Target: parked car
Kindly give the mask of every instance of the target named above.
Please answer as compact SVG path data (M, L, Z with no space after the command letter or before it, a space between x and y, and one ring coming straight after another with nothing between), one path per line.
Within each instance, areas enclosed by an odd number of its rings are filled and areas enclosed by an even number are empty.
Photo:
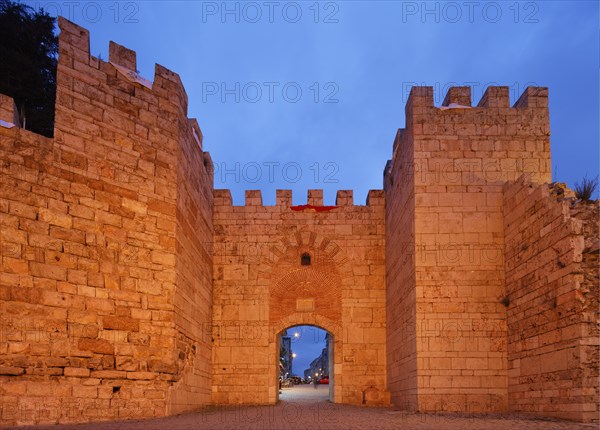
M318 380L319 385L320 384L329 384L329 378L328 376L324 376L322 377Z

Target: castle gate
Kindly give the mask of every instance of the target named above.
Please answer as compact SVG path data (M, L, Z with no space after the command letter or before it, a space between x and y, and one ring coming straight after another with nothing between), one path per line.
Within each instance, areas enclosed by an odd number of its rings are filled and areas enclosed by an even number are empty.
M333 371L330 375L334 381L329 400L339 403L366 404L387 404L388 398L386 388L385 357L384 197L381 191L371 191L366 206L354 206L351 190L338 192L335 206L324 206L322 190L309 190L308 205L300 207L291 205L291 191L277 190L277 205L264 207L260 191L247 191L245 206L233 206L229 190L216 190L215 195L214 226L215 233L214 262L215 282L213 316L214 339L213 356L213 402L223 404L275 403L278 398L278 336L284 330L295 325L313 325L327 330L333 337Z
M338 191L334 206L324 206L322 190L309 191L307 205L293 206L291 191L277 191L275 206L264 206L259 191L247 191L245 205L233 206L230 191L213 189L213 166L196 119L187 117L188 99L179 75L157 64L151 81L138 78L135 52L111 41L107 62L90 54L90 36L88 31L60 17L60 29L54 138L43 137L18 126L14 99L0 94L0 194L2 267L0 277L0 384L0 425L43 424L157 417L193 410L209 404L271 404L277 401L277 335L286 327L308 323L328 330L334 337L334 402L357 404L387 404L390 398L399 408L428 412L524 412L584 421L598 420L598 352L597 206L576 200L571 191L551 182L550 135L547 88L528 87L512 106L508 87L488 87L480 101L473 106L470 87L450 87L440 108L434 105L433 87L413 87L406 105L406 127L399 130L384 175L385 191L370 191L365 205L354 205L352 191Z

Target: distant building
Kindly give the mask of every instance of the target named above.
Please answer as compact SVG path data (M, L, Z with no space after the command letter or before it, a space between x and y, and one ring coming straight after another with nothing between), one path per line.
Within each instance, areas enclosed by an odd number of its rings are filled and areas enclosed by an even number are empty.
M287 335L287 330L281 335L280 342L280 347L281 377L285 378L292 375L292 361L293 361L291 345L291 337Z
M319 378L324 375L328 375L329 369L329 334L327 333L325 338L326 344L324 348L322 349L321 354L310 363L310 367L304 370L304 379L313 379L317 374Z

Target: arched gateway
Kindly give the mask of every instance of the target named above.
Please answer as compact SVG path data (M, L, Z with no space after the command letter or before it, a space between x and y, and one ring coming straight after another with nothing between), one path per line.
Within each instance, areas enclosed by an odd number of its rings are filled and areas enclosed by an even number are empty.
M213 352L213 401L226 404L275 403L278 399L278 340L282 330L299 325L312 325L328 331L332 337L333 360L330 375L333 381L329 400L338 403L367 404L387 404L389 400L386 388L385 361L385 297L383 221L384 207L381 193L372 192L367 206L353 206L350 192L338 194L338 207L328 207L326 211L314 210L322 207L322 191L309 191L309 207L299 208L291 206L291 191L278 191L276 206L263 206L259 191L247 192L245 206L232 206L229 192L218 192L215 200L220 215L215 222L216 243L236 244L215 249L215 269L214 324L217 331ZM239 339L227 339L226 332L239 331ZM250 327L255 335L251 337L242 333L250 333Z
M324 330L329 335L328 348L328 361L327 368L322 370L329 378L328 389L329 387L328 400L331 402L341 403L340 395L341 389L336 387L336 381L339 380L341 384L341 378L336 378L336 373L340 376L341 365L336 365L336 358L342 357L342 344L340 341L340 329L337 335L333 330L340 327L330 322L324 323L322 318L320 324L312 322L308 323L303 322L301 323L288 323L289 320L295 321L299 319L312 321L316 318L303 318L301 314L297 315L293 315L284 322L275 326L274 329L277 333L274 343L270 343L269 348L270 352L275 358L275 365L271 367L276 371L272 375L276 387L278 386L280 373L279 371L278 360L280 356L280 342L282 333L289 329L293 329L299 326L311 326L315 328ZM275 401L279 400L280 389L275 388ZM279 331L280 325L285 327Z
M274 263L261 273L269 280L269 318L271 330L275 335L269 344L269 356L277 358L279 335L285 329L300 325L311 325L322 328L331 334L333 339L333 367L330 371L330 376L335 380L340 379L340 384L336 385L331 384L330 401L342 402L341 391L341 378L336 378L336 372L340 377L342 349L342 283L343 273L350 269L345 266L348 260L337 244L319 237L313 233L308 233L304 239L302 234L296 234L282 242L283 253L273 253L271 257ZM277 382L278 362L270 366L275 378L270 380ZM269 401L276 401L278 390L269 390ZM271 397L274 391L275 397Z

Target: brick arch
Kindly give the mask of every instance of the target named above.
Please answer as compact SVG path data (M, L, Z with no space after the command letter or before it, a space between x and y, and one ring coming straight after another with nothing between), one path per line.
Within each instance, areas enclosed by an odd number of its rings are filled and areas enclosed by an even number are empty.
M309 231L292 231L288 234L284 235L279 243L271 248L262 270L259 276L269 288L269 319L271 323L279 321L294 313L299 312L318 315L339 322L341 318L341 304L342 290L347 281L344 273L351 273L347 257L340 246L328 238ZM307 266L301 264L301 256L306 253L311 255L311 264Z
M270 308L269 317L271 323L279 321L289 315L298 312L316 315L339 321L341 317L341 284L339 274L330 268L324 270L320 268L303 268L293 269L275 279L270 286Z
M263 274L267 274L279 265L292 259L299 260L302 253L306 252L310 253L314 261L323 263L327 262L335 265L340 268L345 267L349 267L349 260L342 248L334 241L313 231L305 230L297 230L290 228L288 232L284 232L279 242L271 246L263 262L266 267L263 271Z

